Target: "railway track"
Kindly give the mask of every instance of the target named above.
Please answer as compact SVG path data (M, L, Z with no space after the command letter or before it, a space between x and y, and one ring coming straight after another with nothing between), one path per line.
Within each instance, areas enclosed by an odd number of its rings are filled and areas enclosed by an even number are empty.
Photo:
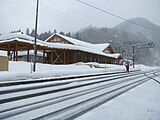
M36 119L34 120L43 119L52 119L68 120L73 119L85 113L114 98L135 87L151 79L148 77L155 77L155 75L160 75L159 71L149 71L146 73L140 71L134 72L128 74L124 73L110 74L104 74L96 76L92 76L80 77L70 79L56 79L53 81L37 82L29 81L23 84L15 84L13 81L4 83L6 84L0 87L0 119L6 119L11 120L16 119Z

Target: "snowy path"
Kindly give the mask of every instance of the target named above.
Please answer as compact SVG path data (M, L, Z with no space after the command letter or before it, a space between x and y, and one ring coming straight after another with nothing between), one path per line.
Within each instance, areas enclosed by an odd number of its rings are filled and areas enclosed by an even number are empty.
M136 73L125 74L113 75L104 75L99 77L95 76L90 78L82 78L60 81L55 81L43 83L30 84L13 86L7 87L1 87L0 92L1 90L0 99L1 102L0 107L0 119L34 119L32 118L41 119L45 118L58 119L72 119L106 102L140 84L149 80L147 76L145 76L143 72L138 72ZM66 84L60 84L56 86L52 87L47 85L53 84L57 84L63 82L70 82ZM147 73L148 76L154 77L154 72L150 72L152 73ZM6 90L6 93L1 92ZM36 87L37 88L33 89L32 88ZM43 86L41 87L37 87L38 86ZM29 88L31 89L24 89ZM24 91L18 91L23 90Z
M160 120L160 103L159 105L160 97L160 84L159 84L153 80L150 80L141 85L136 87L136 88L129 91L120 96L119 96L112 100L100 106L95 109L90 111L75 119L76 120ZM160 81L160 76L159 76L155 78L156 80Z

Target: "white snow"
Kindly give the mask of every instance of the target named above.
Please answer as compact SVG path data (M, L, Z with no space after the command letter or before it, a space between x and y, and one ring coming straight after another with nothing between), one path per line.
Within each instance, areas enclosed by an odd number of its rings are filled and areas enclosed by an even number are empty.
M64 65L54 65L48 64L36 63L36 71L35 73L30 70L33 68L33 64L32 62L16 61L9 61L9 71L1 71L0 74L0 79L1 81L12 80L18 80L33 79L44 78L57 77L68 76L83 75L99 73L110 72L116 72L125 71L125 67L122 65L103 64L95 63L97 62L82 63L82 62L74 64ZM148 70L154 69L156 68L149 67L142 65L137 65L134 70ZM131 66L129 70L133 70Z
M103 51L111 44L107 43L102 43L100 44L93 44L95 47L102 51Z
M90 47L94 45L90 43L89 43L79 40L69 37L68 37L64 35L58 34L60 33L56 33L52 35L46 40L46 42L52 37L55 35L60 36L60 37L65 39L69 41L69 42L74 44L75 45L79 46Z
M31 41L34 41L34 38L30 36L20 33L22 32L18 32L16 33L11 33L5 34L0 36L0 41L13 39L17 38ZM39 41L39 40L38 39L38 41Z
M96 54L105 56L113 58L117 58L121 55L119 53L109 54L107 54L101 51L101 49L96 49L98 48L93 45L93 44L89 47L77 45L67 44L56 43L46 42L45 45L46 43L48 47L52 48L67 49L74 50L78 50L82 51Z
M159 120L160 118L160 106L159 101L160 103L160 84L152 80L149 81L143 84L116 98L110 101L91 111L83 115L76 119L77 120ZM160 76L155 79L160 80Z
M160 103L159 105L160 97L160 84L159 84L153 80L151 80L133 89L128 92L123 94L116 98L83 115L78 118L75 119L77 120L110 120L159 120L160 116ZM125 71L125 67L123 65L101 64L95 62L83 63L82 62L74 64L66 65L53 65L47 64L37 63L36 72L31 74L31 64L30 62L18 61L19 62L13 61L9 61L9 71L7 72L0 72L0 81L14 80L42 78L68 76L87 74L91 74L107 72ZM24 114L26 114L39 115L38 113L42 113L43 114L46 112L50 112L51 107L47 106L46 107L39 110L38 111L37 114L32 114L33 111ZM148 71L146 70L157 69L155 68L149 67L142 65L135 65L135 69L137 70ZM60 87L77 85L82 83L74 82L74 83L68 85L64 85ZM51 89L56 89L56 87L52 88L45 88L39 91L43 91ZM30 99L38 100L43 96L32 98ZM71 103L78 100L78 98L68 101ZM101 85L104 85L104 82L100 84L95 84L93 87ZM27 94L30 92L28 91L24 92L21 92L22 96L23 94ZM19 94L15 93L11 94L14 96L20 95L20 91ZM23 103L25 102L20 103L18 102L20 101L15 101L15 105L16 103L18 105ZM60 108L59 107L60 103L58 103L55 108L56 109ZM5 96L1 95L3 99L6 97L11 97L10 93L10 96ZM90 97L87 95L83 97L86 99ZM10 88L3 88L6 89L12 89L15 87L14 86ZM160 81L160 77L156 77L156 79ZM94 95L98 95L93 93L89 95L92 96ZM41 84L49 84L49 82L47 83L38 83ZM103 90L98 93L100 94L106 90L103 91ZM63 105L68 105L66 101ZM87 83L91 81L85 81L84 83ZM36 90L32 90L36 93L38 91ZM77 90L83 89L81 88L77 88ZM69 91L73 93L73 90ZM24 85L20 86L18 87L24 87L22 86ZM82 78L77 78L80 79L84 79ZM138 81L138 78L135 80ZM64 81L60 81L58 82L62 82ZM111 88L107 88L105 89L109 89ZM53 93L54 95L57 93ZM25 101L27 104L27 100ZM130 69L133 70L133 68Z
M89 67L91 66L85 65L78 65L74 64L66 65L55 65L47 64L37 63L36 66L36 71L35 73L31 73L31 68L33 67L33 63L29 62L19 61L9 61L9 71L5 72L0 72L0 80L14 80L25 79L40 78L55 77L68 76L86 74L102 73L104 70L105 69L94 68Z
M152 79L147 82L142 84L139 86L125 93L106 103L96 108L75 119L78 120L160 120L160 84ZM56 65L37 63L35 74L31 71L33 63L29 62L19 61L9 61L9 71L5 72L0 72L0 81L15 80L43 79L48 78L56 77L69 76L89 74L94 74L108 72L116 72L125 71L125 67L123 65L101 64L95 62L83 63L82 62L74 64L66 65ZM104 53L99 49L95 50L90 47L88 43L84 43L76 41L75 40L70 38L71 42L75 41L75 45L64 45L58 46L64 49L69 48L67 49L72 49L86 51L94 53L101 54L110 55ZM57 103L54 109L59 109L60 106L66 106L70 103L74 103L74 102L82 99L87 99L93 96L97 96L97 93L91 93L88 95L82 96L70 100L63 103ZM30 39L29 43L33 43L33 39L29 38L24 35L16 36L18 34L15 34L12 36L9 35L3 38L3 36L0 37L0 42L4 42L4 39L13 40L13 39L13 37L17 37L14 40L17 40L25 42ZM51 109L53 109L52 106L47 106L44 108L42 108L37 111L32 111L24 114L29 116L27 119L31 119L29 117L30 114L35 116L40 115L39 113L43 114L46 112L50 112ZM148 67L144 65L135 65L134 69L131 66L130 70L135 70L147 71L153 69L158 69L154 67ZM20 104L30 102L29 100L38 101L42 96L31 98L27 101L28 100L16 101L15 100L15 104L19 105ZM61 44L41 42L42 41L37 44L51 47L55 47ZM60 87L72 86L75 84L83 84L81 83L75 82L68 85L67 84ZM0 51L0 56L5 56L8 54L4 51ZM52 89L56 89L56 87L52 88L44 88L39 91L42 91ZM98 94L102 94L106 90L111 88L106 88L105 90L101 90ZM25 92L18 92L22 94L29 94L29 90ZM160 76L158 76L154 79L160 81ZM4 98L11 97L11 96L0 95ZM68 94L74 92L73 90L68 90ZM61 95L58 93L52 93L52 95ZM50 84L49 83L40 83L36 85L45 84ZM3 89L13 89L15 87L5 88ZM78 91L83 88L81 88L74 89ZM93 87L99 86L96 83ZM12 95L16 96L17 93L13 93ZM91 81L86 81L83 83L87 83ZM89 88L91 86L87 86L85 89ZM38 90L32 90L36 93ZM65 93L61 92L62 96ZM23 87L23 85L22 85L18 87ZM139 81L138 77L136 80ZM35 112L36 114L31 114ZM101 83L100 85L105 83ZM48 95L46 95L46 99ZM64 81L59 81L62 82Z

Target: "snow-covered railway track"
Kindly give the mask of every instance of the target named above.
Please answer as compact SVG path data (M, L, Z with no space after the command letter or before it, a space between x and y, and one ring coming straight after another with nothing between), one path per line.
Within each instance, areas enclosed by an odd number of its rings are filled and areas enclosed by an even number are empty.
M1 88L0 93L0 94L4 94L13 92L22 91L37 89L41 88L50 87L61 85L69 84L76 81L77 82L92 80L102 79L105 78L110 77L114 77L123 76L121 75L127 76L126 73L119 73L117 74L104 74L100 76L99 75L97 76L92 76L88 77L88 76L84 78L85 77L80 78L68 79L64 79L58 80L60 79L54 79L54 81L52 80L48 81L48 80L41 82L39 82L35 84L32 81L36 81L37 80L27 81L28 83L24 83L22 82L27 82L25 81L21 81L22 83L19 82L17 83L17 81L13 81L16 82L17 84L16 87L14 84L12 85L13 80L11 83L10 81L6 82L2 82L0 83L1 85L2 90ZM138 73L133 73L133 75L136 74ZM9 84L10 87L6 86ZM18 88L17 86L18 85Z
M60 88L59 89L59 91L53 91L50 93L44 94L40 96L39 95L30 97L26 97L25 99L13 100L14 101L11 100L7 102L1 102L0 107L0 119L41 119L45 118L58 119L72 119L94 108L111 99L140 84L148 80L149 79L140 72L139 74L125 76L118 78L116 78L120 76L117 76L111 79L118 79L116 80L108 80L104 82L102 79L98 80L85 81L84 80L80 82L65 85L60 85L56 88L53 90L55 90L59 87L63 87L63 88L67 87L69 88L70 86L70 89L65 89L61 91ZM13 93L9 93L14 95L11 97L7 97L9 98L13 98L16 94L14 93L20 94L17 92ZM147 73L149 76L154 77L153 72L149 73ZM88 83L93 83L96 81L96 83L94 84L90 84ZM33 90L30 90L31 95L32 94ZM3 95L10 95L7 93ZM78 87L77 86L77 85L83 85Z
M70 106L68 106L64 108L62 108L59 110L52 112L49 113L35 118L33 120L47 119L51 118L49 119L64 120L70 120L75 118L89 111L106 102L131 89L134 87L135 87L141 84L142 83L148 81L146 80L140 80L142 81L137 81L130 84L128 84L119 88L112 90L109 91L99 95L85 100L74 104Z
M106 76L117 76L117 75L119 76L121 74L125 74L125 72L114 72L112 73L107 73L103 74L105 73L101 74L103 73L99 74L84 75L76 76L64 77L56 78L52 78L36 79L22 80L6 81L0 81L0 87L11 86L25 84L41 83L52 82L65 80L76 79L82 79L83 81L83 77L86 81L86 78L91 79L95 78L99 77L98 78L102 77L102 78ZM135 71L130 71L134 73L135 72L140 70L133 70Z
M91 87L87 88L84 86L85 87L80 87L84 90L79 90L76 92L71 93L63 95L56 97L51 98L36 102L29 104L24 105L15 107L13 108L6 109L2 111L0 111L1 112L3 112L15 109L20 108L27 106L29 106L37 104L42 103L42 104L36 107L35 107L31 109L36 109L40 107L42 107L46 105L49 105L54 103L56 102L52 102L56 99L58 99L58 102L64 101L65 100L70 99L74 97L78 97L78 96L86 94L92 92L100 90L108 87L108 88L121 83L128 82L129 80L128 79L121 81L121 80L113 82L107 82L102 84L102 83L98 85L95 86L95 85ZM132 78L131 81L133 78L137 78L143 75L141 75L134 77L129 77Z
M104 76L96 77L88 79L89 78L83 79L85 78L79 79L60 81L50 82L38 84L39 83L35 84L31 85L32 84L26 85L17 86L11 87L2 87L0 90L0 103L7 103L7 102L19 100L29 98L38 96L52 93L64 91L76 88L81 88L79 87L87 86L100 83L105 83L105 82L109 83L110 81L117 80L121 78L130 77L139 77L142 75L139 73L134 73L130 74L122 74L113 76ZM66 83L67 81L67 84L58 84L61 83ZM73 84L68 84L70 83L75 83Z

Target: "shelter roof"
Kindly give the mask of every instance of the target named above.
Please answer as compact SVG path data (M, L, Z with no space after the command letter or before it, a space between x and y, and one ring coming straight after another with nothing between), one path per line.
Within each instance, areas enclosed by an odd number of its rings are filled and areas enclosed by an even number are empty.
M53 35L51 36L45 41L44 41L37 39L37 45L44 46L49 48L64 49L74 50L78 50L86 52L95 54L100 55L106 56L108 57L115 58L115 59L119 57L120 55L119 53L109 54L104 53L103 50L110 44L104 43L106 44L93 44L89 43L79 40L69 37L59 34L55 33L57 34L53 34L56 35L57 35L67 40L72 43L74 44L67 44L57 43L45 42L48 41L52 36L53 38ZM23 42L31 44L34 44L34 38L24 34L18 33L9 33L11 34L1 35L0 38L0 43L16 41Z

